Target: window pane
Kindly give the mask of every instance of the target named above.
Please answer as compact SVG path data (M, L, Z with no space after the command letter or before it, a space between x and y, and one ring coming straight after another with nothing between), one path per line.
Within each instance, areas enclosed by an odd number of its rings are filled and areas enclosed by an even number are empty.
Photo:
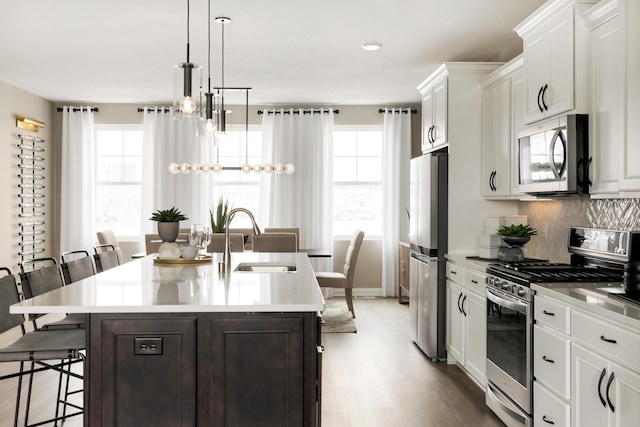
M356 167L357 157L334 157L333 176L334 182L352 182L356 181Z
M97 148L96 152L98 156L105 156L122 155L123 151L122 131L118 130L98 130L96 134Z
M355 229L363 229L367 234L376 235L381 235L381 223L382 209L381 190L379 185L334 185L334 198L333 202L334 210L333 226L335 235L351 235Z
M249 209L257 219L260 214L260 187L259 183L253 184L246 184L231 183L227 184L220 184L215 186L213 197L214 205L209 208L214 210L220 197L228 200L230 208L242 207ZM236 228L252 227L251 220L244 214L240 213L234 217L232 224Z
M96 230L112 229L117 236L133 236L140 235L141 219L141 185L96 185Z
M129 156L143 156L143 144L142 131L136 130L132 130L128 131L123 131L123 154Z
M382 156L382 132L360 131L358 133L357 148L359 156Z
M120 182L122 179L122 157L99 157L97 160L97 174L96 172L98 182Z
M142 178L142 157L124 157L123 172L123 181L128 182L141 182Z
M380 157L359 157L357 161L357 181L374 182L382 183L382 162Z
M355 156L356 152L357 144L356 133L352 131L351 132L337 131L333 134L334 140L334 156Z

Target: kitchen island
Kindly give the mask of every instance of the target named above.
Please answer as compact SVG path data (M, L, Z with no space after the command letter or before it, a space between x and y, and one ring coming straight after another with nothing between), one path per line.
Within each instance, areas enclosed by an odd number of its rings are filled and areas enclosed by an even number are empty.
M87 365L85 369L85 426L142 425L165 426L240 426L249 425L272 426L314 426L318 424L320 385L320 337L318 312L324 310L324 301L306 253L233 253L230 273L218 274L218 255L209 263L163 264L154 262L153 254L10 307L13 313L87 313ZM241 263L258 266L263 272L232 271ZM295 271L277 272L279 265L295 266Z

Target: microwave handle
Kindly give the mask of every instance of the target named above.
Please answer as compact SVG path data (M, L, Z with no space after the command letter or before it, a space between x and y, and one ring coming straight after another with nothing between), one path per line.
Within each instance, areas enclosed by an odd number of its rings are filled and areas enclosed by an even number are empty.
M549 162L551 166L551 169L557 179L560 179L566 168L567 158L567 152L566 139L561 129L557 129L554 134L552 138L550 143L549 154ZM554 159L554 150L558 140L562 143L563 149L563 159L562 164L559 170L556 166Z

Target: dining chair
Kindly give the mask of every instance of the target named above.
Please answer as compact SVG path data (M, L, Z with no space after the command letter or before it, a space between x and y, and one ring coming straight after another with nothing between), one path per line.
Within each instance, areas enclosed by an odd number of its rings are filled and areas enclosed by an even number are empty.
M342 272L316 272L315 275L320 287L343 288L345 291L345 296L348 307L354 318L356 317L353 305L353 286L356 264L357 260L364 236L364 232L360 230L356 230L353 235L346 253L344 266Z
M225 237L225 233L213 233L211 236L211 241L207 248L207 252L212 253L224 253ZM244 252L244 238L243 234L239 233L230 233L231 252Z
M20 264L20 282L24 299L29 299L34 297L64 286L64 282L60 267L56 259L52 257L44 257L25 261ZM48 323L39 327L37 321L45 314L35 314L29 316L35 330L41 329L78 328L83 328L86 322L84 315L70 314L60 320Z
M92 258L88 252L84 250L79 250L77 251L72 251L61 253L61 262L62 260L61 268L65 284L69 284L97 274L95 268Z
M0 380L18 378L14 416L14 427L17 427L20 410L20 404L22 395L23 377L29 375L24 425L28 427L60 421L83 413L82 408L69 402L68 398L70 394L68 386L64 386L64 398L63 393L62 378L65 374L68 381L70 376L82 380L83 376L72 371L71 366L76 363L84 361L85 357L83 352L86 348L85 331L81 329L73 329L37 330L29 333L24 325L25 319L23 315L9 313L9 307L20 302L20 296L15 278L8 268L0 267L0 271L6 273L0 280L0 335L15 328L20 327L22 335L10 344L0 348L0 362L18 362L18 370L0 376ZM28 424L33 383L33 374L47 370L52 370L59 373L59 381L57 390L55 414L51 419L33 424ZM67 406L72 406L79 411L67 414L66 410ZM25 362L30 362L30 368L25 369Z
M94 246L94 260L97 272L99 273L115 267L120 265L120 260L118 256L114 246L110 244L105 244L101 245Z
M124 262L122 252L115 234L112 230L108 229L109 230L104 230L96 232L98 240L100 245L109 244L113 246L118 256L120 264Z
M259 235L254 235L252 247L253 252L297 252L297 241L295 233L262 233Z
M264 229L264 233L294 233L296 236L296 240L298 250L300 247L300 228L298 227L265 227Z

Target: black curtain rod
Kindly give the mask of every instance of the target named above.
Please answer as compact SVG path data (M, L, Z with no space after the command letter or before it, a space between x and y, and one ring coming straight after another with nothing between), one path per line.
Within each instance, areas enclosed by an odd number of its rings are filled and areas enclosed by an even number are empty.
M87 107L65 107L68 108L72 108L73 113L74 112L83 111L87 111ZM100 108L96 107L92 107L91 106L90 111L94 112L98 112ZM61 107L57 107L57 112L63 112L65 108Z
M268 114L291 114L291 110L286 110L282 111L278 110L275 111L271 110L266 111L260 110L258 110L256 114L261 115L265 113ZM327 110L313 110L303 109L303 114L312 114L329 113L329 111ZM301 110L297 109L293 109L293 114L299 114ZM339 114L339 110L334 108L333 113L335 114Z
M408 108L404 109L400 108L395 108L397 109L391 109L392 112L395 112L407 114L408 110L409 110ZM417 114L417 109L411 109L411 114ZM379 109L379 113L385 113L385 109Z
M158 113L162 112L166 113L170 112L170 109L168 108L161 107L158 107L149 109L150 111L151 112L158 112ZM138 108L137 111L140 112L144 112L144 108Z

